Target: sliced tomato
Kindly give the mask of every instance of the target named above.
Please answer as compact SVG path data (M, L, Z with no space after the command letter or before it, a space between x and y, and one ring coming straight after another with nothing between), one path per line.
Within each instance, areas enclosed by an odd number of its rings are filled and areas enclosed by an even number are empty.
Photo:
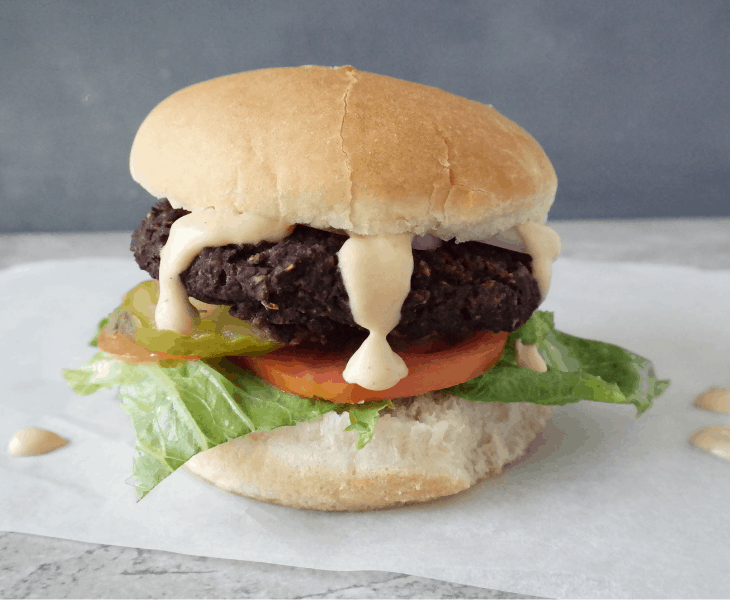
M452 386L469 380L489 370L500 358L509 333L481 332L454 347L436 349L432 346L413 349L399 353L408 367L409 374L392 388L380 391L371 391L343 380L342 374L351 353L311 351L306 353L294 346L280 349L262 356L227 357L237 364L251 370L260 377L280 389L304 397L317 397L338 403L358 403L364 401L412 396Z

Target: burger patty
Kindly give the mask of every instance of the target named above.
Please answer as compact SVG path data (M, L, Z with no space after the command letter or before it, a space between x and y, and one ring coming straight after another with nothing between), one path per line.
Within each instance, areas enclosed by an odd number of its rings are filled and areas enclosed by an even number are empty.
M348 236L298 225L290 235L278 243L267 242L204 248L181 276L189 295L207 303L231 305L230 313L253 324L258 332L270 339L285 344L315 343L346 347L363 340L368 332L354 322L338 264L337 254ZM479 331L511 332L523 325L539 305L540 291L531 271L530 255L475 242L456 243L448 240L435 250L413 250L414 267L410 291L402 307L400 322L387 338L394 349L438 340L453 344ZM171 225L189 211L173 208L166 199L156 204L133 235L131 248L140 267L157 280L159 276L160 252L167 241Z

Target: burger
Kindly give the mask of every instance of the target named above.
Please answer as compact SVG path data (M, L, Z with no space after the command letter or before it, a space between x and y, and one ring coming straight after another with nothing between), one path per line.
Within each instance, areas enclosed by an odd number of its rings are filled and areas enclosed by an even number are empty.
M117 387L138 438L133 480L141 498L179 467L224 490L266 502L317 510L368 510L426 501L460 492L491 476L524 454L557 406L582 400L632 404L642 413L665 388L648 361L622 348L557 332L552 314L538 310L550 287L551 266L561 249L558 234L545 223L558 183L550 161L532 136L491 107L431 87L343 67L304 66L239 73L184 88L159 104L142 123L131 149L130 173L155 199L130 244L137 263L151 277L129 292L98 328L96 356L81 368L63 372L77 393Z

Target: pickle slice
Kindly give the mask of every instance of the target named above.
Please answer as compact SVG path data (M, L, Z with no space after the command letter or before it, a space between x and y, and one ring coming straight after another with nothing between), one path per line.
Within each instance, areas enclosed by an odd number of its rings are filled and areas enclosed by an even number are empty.
M195 331L190 335L183 335L172 331L158 330L155 325L155 309L159 295L159 285L157 281L151 280L139 284L124 296L121 305L109 316L110 322L104 327L107 332L121 335L127 339L151 351L177 356L217 357L222 356L266 354L282 346L278 344L256 337L249 323L231 316L228 312L229 306L207 304L191 299L201 314L195 325Z

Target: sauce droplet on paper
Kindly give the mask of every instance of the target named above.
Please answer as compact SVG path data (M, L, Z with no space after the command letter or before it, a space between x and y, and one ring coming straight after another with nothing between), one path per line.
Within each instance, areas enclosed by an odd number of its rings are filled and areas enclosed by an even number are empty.
M697 407L702 409L725 414L730 414L730 388L720 387L711 387L696 397L693 404Z
M33 456L48 453L66 445L68 441L53 432L41 428L33 427L27 427L17 432L10 442L8 448L9 452L14 456L18 457L25 456Z
M730 460L730 426L709 426L697 430L691 434L689 439L690 443L697 447L727 460Z

